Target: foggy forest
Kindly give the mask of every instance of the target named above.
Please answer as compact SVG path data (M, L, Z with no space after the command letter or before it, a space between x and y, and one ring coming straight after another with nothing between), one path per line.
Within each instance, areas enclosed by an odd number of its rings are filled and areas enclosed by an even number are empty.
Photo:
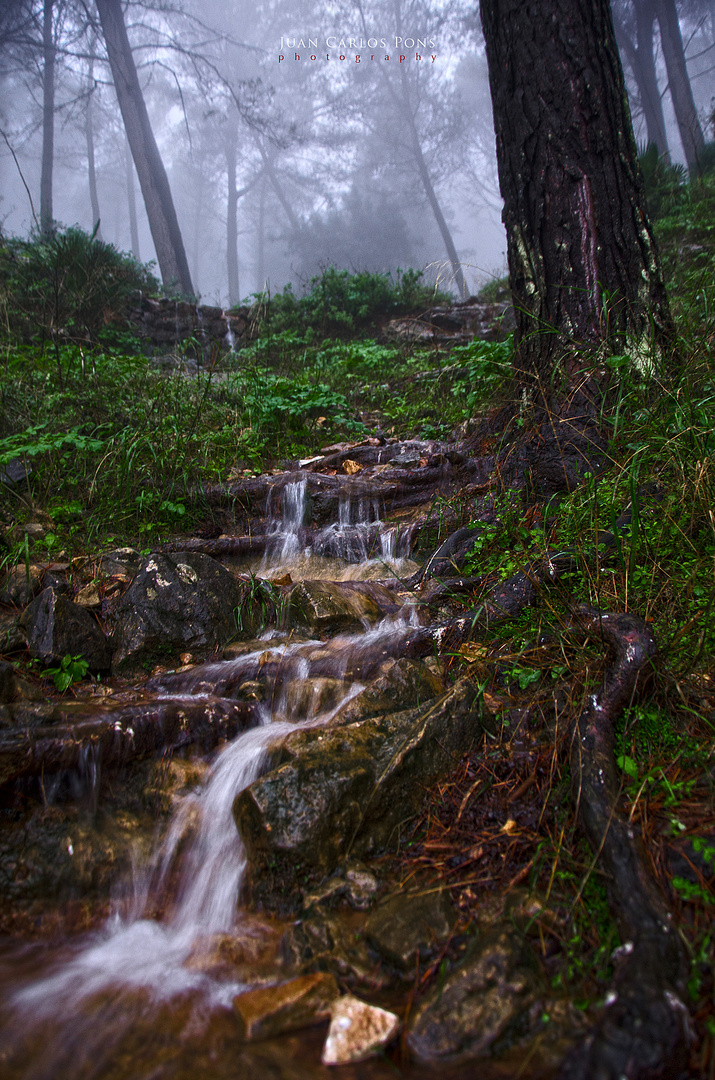
M170 187L188 263L192 294L224 307L267 288L300 287L328 265L357 272L423 268L449 291L461 291L451 252L455 253L469 293L506 269L486 58L475 6L456 3L247 6L233 0L195 4L132 3L122 6L142 92ZM157 258L96 11L82 3L25 4L8 0L0 17L2 80L1 223L5 233L25 235L44 217L88 230L146 263ZM691 95L683 104L670 92L668 60L652 3L617 2L613 7L637 142L654 144L675 163L693 163L693 139L709 140L715 19L710 3L693 1L676 5Z
M309 5L291 0L0 0L0 1072L6 1080L506 1080L715 1080L715 359L715 0L344 0Z

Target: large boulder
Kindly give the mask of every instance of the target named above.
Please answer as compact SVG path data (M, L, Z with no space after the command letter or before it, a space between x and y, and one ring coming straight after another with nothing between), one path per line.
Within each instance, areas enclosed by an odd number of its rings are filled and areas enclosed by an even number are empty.
M67 655L80 656L86 661L92 671L106 671L110 668L111 650L106 638L96 621L85 609L69 600L49 586L25 609L20 620L20 624L25 634L30 655L46 663L59 662Z
M454 768L454 762L470 749L481 730L481 711L478 687L468 676L428 705L341 726L298 731L287 737L281 750L285 760L238 795L233 810L247 853L246 887L251 899L270 908L289 909L300 903L299 891L307 882L332 871L347 857L364 858L383 852L394 839L401 825L419 810L426 787Z
M202 659L227 642L236 629L235 612L241 600L241 584L215 559L201 553L179 552L172 554L154 554L145 560L121 598L115 611L112 643L114 651L113 671L118 673L145 670L160 662L169 662L188 651L197 659Z

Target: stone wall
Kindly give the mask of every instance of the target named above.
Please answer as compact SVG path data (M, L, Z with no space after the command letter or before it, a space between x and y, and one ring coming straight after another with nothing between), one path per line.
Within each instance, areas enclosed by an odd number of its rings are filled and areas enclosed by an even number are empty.
M204 352L210 352L216 348L224 352L243 342L247 335L250 322L250 310L246 307L228 313L220 308L206 305L197 305L184 301L165 298L160 299L139 295L128 314L132 326L150 352L169 352L192 337L199 344Z

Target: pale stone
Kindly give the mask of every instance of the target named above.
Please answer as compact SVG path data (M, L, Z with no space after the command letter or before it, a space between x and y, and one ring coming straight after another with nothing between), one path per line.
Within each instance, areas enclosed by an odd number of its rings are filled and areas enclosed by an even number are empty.
M322 1062L326 1065L338 1065L361 1061L371 1057L384 1047L395 1037L401 1026L401 1020L393 1013L367 1004L348 994L334 1001L331 1007L331 1023L322 1054Z

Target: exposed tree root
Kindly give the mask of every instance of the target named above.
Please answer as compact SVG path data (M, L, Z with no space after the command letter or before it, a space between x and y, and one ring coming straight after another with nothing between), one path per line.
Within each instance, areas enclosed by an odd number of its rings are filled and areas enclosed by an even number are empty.
M177 701L163 700L101 710L83 705L64 709L60 722L10 733L0 740L0 787L21 777L81 768L89 761L104 769L116 769L131 761L163 749L175 749L193 744L199 745L206 753L224 739L231 739L240 731L257 723L252 704L218 699L192 701L184 699Z
M600 691L589 698L575 725L571 756L580 819L599 863L608 875L609 904L624 944L619 951L620 960L611 993L607 997L603 1017L581 1043L568 1056L560 1071L560 1080L615 1080L680 1075L687 1055L688 1015L683 999L687 969L686 956L667 907L646 868L644 858L632 826L619 811L619 785L614 756L614 721L632 698L638 676L656 653L656 643L647 625L637 616L588 612L581 625L590 634L601 636L612 654Z

